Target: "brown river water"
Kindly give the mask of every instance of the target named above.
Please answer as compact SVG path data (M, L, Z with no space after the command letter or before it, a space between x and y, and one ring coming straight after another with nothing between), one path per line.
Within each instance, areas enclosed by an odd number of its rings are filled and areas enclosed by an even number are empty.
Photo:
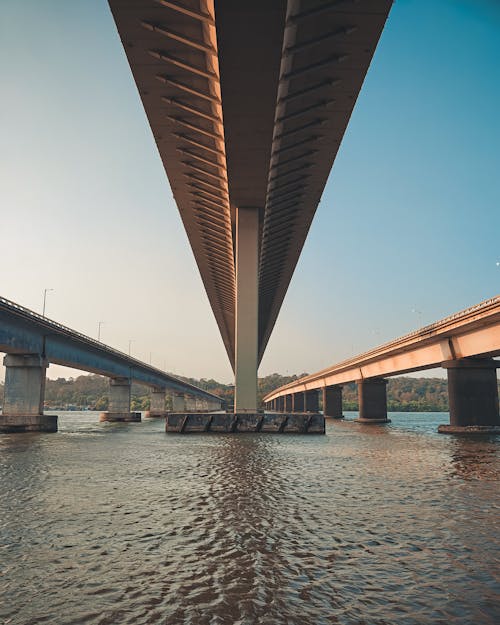
M97 413L60 413L60 433L45 435L4 435L0 437L0 625L49 623L54 625L157 624L214 625L312 625L333 624L358 625L496 624L500 623L500 496L500 439L451 437L434 433L438 423L449 422L446 414L395 414L391 426L364 426L349 422L328 423L327 436L275 435L165 435L162 420L148 420L135 424L98 424Z

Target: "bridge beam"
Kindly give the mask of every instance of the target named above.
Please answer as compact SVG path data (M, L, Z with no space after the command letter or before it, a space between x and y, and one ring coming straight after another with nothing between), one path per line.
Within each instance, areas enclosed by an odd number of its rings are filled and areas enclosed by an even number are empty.
M108 411L101 413L100 417L100 421L120 422L141 421L141 412L130 412L131 394L131 380L128 378L121 377L119 378L111 378L109 381L109 394Z
M303 392L299 392L297 393L293 393L292 396L292 412L297 412L301 413L304 412L304 394Z
M323 387L323 413L325 417L337 419L343 419L342 400L342 386L338 385Z
M319 394L317 389L312 389L314 390L309 390L304 392L304 411L307 412L315 412L315 413L319 412Z
M447 433L487 432L500 433L499 399L496 370L498 363L490 358L476 359L470 358L443 363L443 367L447 370L450 419L450 425L439 425L438 432Z
M44 415L43 410L46 374L48 363L42 356L34 354L7 354L4 359L6 370L4 391L3 412L0 418L0 432L57 432L57 416Z
M259 211L255 208L238 207L236 213L236 299L235 322L235 412L257 412L258 332L258 258L259 236Z
M150 395L150 408L146 415L148 417L164 417L166 413L165 406L165 389L152 389Z
M386 423L391 422L387 417L387 380L382 378L370 378L357 381L358 388L359 416L356 421L367 424Z

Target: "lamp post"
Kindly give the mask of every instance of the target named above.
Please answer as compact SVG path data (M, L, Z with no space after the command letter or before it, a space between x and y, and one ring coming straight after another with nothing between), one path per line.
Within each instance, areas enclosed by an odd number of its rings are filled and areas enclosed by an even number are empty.
M46 298L47 292L52 291L54 291L54 289L50 288L46 288L45 290L44 288L43 302L43 306L42 317L45 317L46 302Z
M414 313L416 313L418 315L419 323L420 328L422 325L422 311L418 310L415 308L413 308L411 312Z
M100 342L101 328L101 327L104 323L103 321L99 321L98 324L98 334L97 338L98 342Z

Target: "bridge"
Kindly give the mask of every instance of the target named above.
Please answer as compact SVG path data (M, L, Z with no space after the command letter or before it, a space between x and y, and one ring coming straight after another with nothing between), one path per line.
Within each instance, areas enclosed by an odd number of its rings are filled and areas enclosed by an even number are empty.
M393 0L253 0L248 2L227 0L109 0L112 13L216 319L235 375L235 411L254 413L257 409L257 370L273 328L345 130Z
M471 430L500 432L499 405L496 369L500 367L500 362L492 357L500 355L500 295L360 355L286 385L267 395L264 399L266 408L281 412L319 411L318 391L321 390L324 416L342 418L342 384L356 382L358 387L359 411L358 421L364 423L387 423L386 377L439 367L447 370L450 413L450 425L439 426L441 432L459 431L463 428Z
M235 414L249 415L245 422L251 430L269 426L282 432L286 422L264 423L258 414L257 372L353 109L391 7L392 0L254 0L248 2L229 0L109 0L111 11L233 370L235 375ZM496 324L478 329L464 312L453 331L446 320L395 342L301 381L266 397L268 407L310 414L318 411L318 388L329 389L325 397L328 415L329 397L338 396L341 383L359 381L362 421L386 421L384 376L436 366L446 366L450 382L450 402L465 403L457 397L463 391L474 399L475 411L483 412L480 389L485 387L491 400L486 417L472 417L470 411L458 420L462 426L498 424L498 397L493 390L497 334ZM5 338L8 402L10 389L25 387L17 393L29 395L29 369L38 370L35 385L38 394L44 362L52 361L111 376L115 390L123 380L134 379L203 397L201 390L175 387L181 382L117 352L65 335L46 333L45 321L31 317L35 337L29 341L30 331L25 326L26 342L17 347ZM193 427L207 429L212 421L196 422ZM122 413L119 401L112 412ZM229 418L230 428L238 427Z
M222 407L220 398L93 339L6 299L0 297L0 351L6 353L4 360L6 373L3 408L3 414L0 418L0 431L21 431L32 430L55 431L57 427L57 417L43 414L43 410L46 370L50 363L78 369L108 377L110 381L109 394L109 409L101 418L108 421L140 421L140 413L130 412L130 389L133 381L151 388L151 416L163 416L165 412L165 395L168 390L172 395L173 409L177 411L218 410Z

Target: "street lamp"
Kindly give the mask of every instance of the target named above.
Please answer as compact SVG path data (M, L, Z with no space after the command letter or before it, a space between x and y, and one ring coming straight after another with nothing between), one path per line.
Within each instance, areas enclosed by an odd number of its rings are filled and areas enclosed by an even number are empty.
M46 298L47 292L52 291L54 291L54 289L50 288L46 288L45 290L44 288L43 305L42 317L45 317L46 302Z
M422 326L422 311L418 310L415 308L413 308L411 312L414 313L416 313L418 316L419 321L419 325Z
M104 323L103 321L99 321L98 324L98 335L97 339L99 343L100 342L101 328L101 327Z

